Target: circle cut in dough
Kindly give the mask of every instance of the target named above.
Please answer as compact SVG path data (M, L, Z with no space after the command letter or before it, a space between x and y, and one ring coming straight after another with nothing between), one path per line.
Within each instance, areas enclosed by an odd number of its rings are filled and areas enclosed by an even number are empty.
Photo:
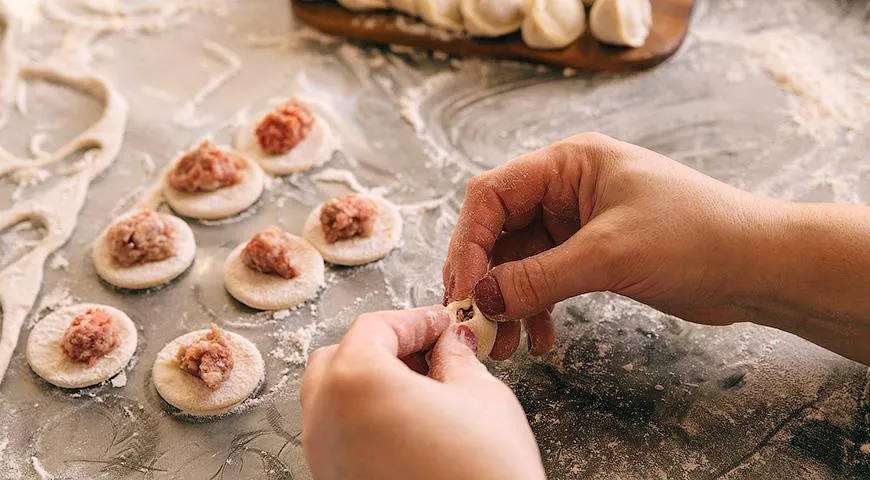
M402 236L403 224L401 215L397 207L391 202L381 197L358 193L359 197L371 200L377 205L378 211L372 234L367 237L356 237L345 240L341 240L331 244L327 242L320 220L321 204L312 211L306 221L303 228L303 237L318 250L326 261L333 264L345 266L357 266L367 264L383 258L398 246Z
M129 316L120 310L109 306L93 304L78 304L58 310L45 317L35 325L30 333L26 349L26 359L35 373L48 382L58 387L75 389L95 385L110 379L122 371L129 362L136 350L138 338L136 326ZM100 309L109 314L114 325L118 327L121 337L121 342L115 349L99 359L92 365L71 360L64 351L61 345L66 330L77 316L89 309Z
M584 33L586 26L586 12L581 0L529 0L525 18L522 25L522 37L525 44L533 49L562 49L575 41Z
M331 159L333 154L337 149L336 141L329 125L324 119L322 115L317 115L314 108L315 120L310 131L301 142L285 154L279 155L270 155L261 148L257 138L256 131L262 119L268 112L264 112L239 130L235 140L235 147L242 155L256 160L263 169L270 174L279 176L302 172L323 165ZM315 103L304 99L299 100L306 105L310 107Z
M170 167L164 175L163 186L164 197L171 208L177 213L183 216L203 220L218 220L234 216L241 213L254 205L263 193L265 181L265 175L257 162L243 154L239 156L244 160L246 166L243 172L243 179L240 183L222 188L209 192L187 192L175 189L169 184L167 178L175 166ZM183 155L177 159L176 163L182 159ZM224 150L229 150L225 147L218 147Z
M238 301L252 308L263 310L278 310L292 308L314 298L325 283L325 271L324 260L318 251L305 240L294 235L286 234L292 243L292 262L299 271L299 275L291 279L286 279L278 275L262 273L247 266L242 260L241 254L248 242L240 245L229 254L224 267L224 284L227 291Z
M226 380L215 390L209 389L201 379L184 371L178 366L176 355L181 345L189 344L206 335L210 330L204 329L185 334L168 343L158 354L152 368L152 379L157 391L165 401L187 415L205 417L222 415L239 405L257 390L265 379L265 365L259 350L251 341L236 333L225 331L229 348L232 353L234 366Z
M189 226L181 219L172 215L160 214L163 219L174 227L176 233L175 240L175 255L164 260L126 267L118 264L112 257L107 234L111 226L106 229L97 240L93 253L94 265L99 276L108 283L117 287L132 290L139 290L158 287L172 281L184 273L192 264L196 255L196 244L193 232ZM116 223L130 216L136 215L137 210L119 218Z
M453 302L446 307L447 311L454 323L468 325L474 333L477 344L477 357L482 360L488 357L492 350L494 345L497 333L497 323L490 320L480 311L473 299L469 298L464 300ZM472 309L472 318L463 322L459 322L460 314L460 310L465 311Z
M652 25L652 8L650 0L599 0L591 7L589 19L590 29L594 37L601 42L607 44L637 48L643 46L650 33Z

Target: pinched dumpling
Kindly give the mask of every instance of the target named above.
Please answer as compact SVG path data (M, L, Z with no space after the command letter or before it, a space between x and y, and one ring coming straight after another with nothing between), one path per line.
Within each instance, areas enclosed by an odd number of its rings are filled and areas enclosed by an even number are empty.
M359 11L388 8L389 5L387 0L339 0L339 4L351 10Z
M486 37L495 37L505 35L519 30L524 17L525 0L461 0L461 12L465 28L471 35Z
M228 256L224 269L224 284L228 292L239 301L252 308L264 310L275 310L293 308L315 297L325 282L325 268L323 259L318 251L306 241L273 226L260 231L244 244L240 245Z
M642 47L650 33L652 25L652 9L650 0L598 0L592 7L589 18L590 30L596 39L606 44L633 47Z
M180 157L165 174L163 192L167 202L173 210L184 216L205 220L216 220L239 214L253 205L259 198L264 190L265 178L261 169L255 161L228 149L215 146L206 140Z
M93 252L94 266L99 276L108 283L120 288L135 290L157 287L170 282L186 271L195 260L196 246L193 232L185 222L175 216L157 213L152 210L145 209L132 212L122 217L106 229L97 240Z
M414 16L418 15L418 10L417 6L418 0L389 0L390 7L401 12Z
M266 172L275 175L287 175L304 171L321 165L329 161L337 147L328 123L317 116L311 108L314 102L292 98L264 113L238 131L235 141L236 150L257 161Z
M453 31L463 31L463 26L462 15L460 9L460 0L417 0L417 13L425 21L431 25Z
M522 37L525 44L532 48L541 49L558 49L566 47L578 39L585 32L586 22L586 12L581 0L529 0L525 18L522 25Z

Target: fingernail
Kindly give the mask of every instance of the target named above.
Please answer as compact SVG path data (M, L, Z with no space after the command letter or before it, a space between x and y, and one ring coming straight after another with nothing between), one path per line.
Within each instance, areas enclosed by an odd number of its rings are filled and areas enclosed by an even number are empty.
M490 317L496 317L505 313L506 307L498 282L492 274L487 274L474 286L474 296L477 305L481 312Z
M477 344L476 337L472 329L467 325L458 325L456 328L456 333L460 341L468 347L472 352L477 353Z

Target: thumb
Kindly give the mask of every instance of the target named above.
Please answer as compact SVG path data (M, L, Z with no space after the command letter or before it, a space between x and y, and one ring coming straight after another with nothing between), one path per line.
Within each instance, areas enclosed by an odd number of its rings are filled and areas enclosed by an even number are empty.
M460 382L476 378L482 375L489 375L485 367L476 357L477 343L473 330L467 325L454 325L446 330L434 347L431 354L429 376L434 379L445 383Z
M521 260L504 263L493 268L475 285L473 295L479 308L487 317L497 321L516 320L531 316L558 302L574 296L595 291L606 290L614 274L613 267L615 236L589 224L559 246Z

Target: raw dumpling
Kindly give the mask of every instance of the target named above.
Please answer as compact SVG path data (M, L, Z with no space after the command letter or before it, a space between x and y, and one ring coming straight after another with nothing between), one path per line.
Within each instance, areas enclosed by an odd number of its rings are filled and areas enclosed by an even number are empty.
M460 0L417 0L417 14L423 18L426 22L434 26L455 31L460 31L464 29L460 7Z
M390 0L390 7L401 12L414 16L418 15L417 4L418 0Z
M591 32L595 38L603 43L632 47L641 47L645 42L650 32L652 24L652 8L649 0L598 0L593 6L590 12L590 26Z
M586 14L581 0L530 0L525 20L522 25L522 36L524 41L529 47L537 49L558 49L563 48L575 41L583 34L586 24Z
M466 30L472 35L486 37L495 37L505 35L518 30L522 24L524 13L525 0L461 0L461 13Z
M389 8L388 0L339 0L339 4L351 10L358 11Z
M467 325L474 332L477 343L477 357L482 360L488 357L494 346L498 328L496 323L488 319L479 309L473 299L469 298L462 301L457 301L449 304L446 308L453 322Z

